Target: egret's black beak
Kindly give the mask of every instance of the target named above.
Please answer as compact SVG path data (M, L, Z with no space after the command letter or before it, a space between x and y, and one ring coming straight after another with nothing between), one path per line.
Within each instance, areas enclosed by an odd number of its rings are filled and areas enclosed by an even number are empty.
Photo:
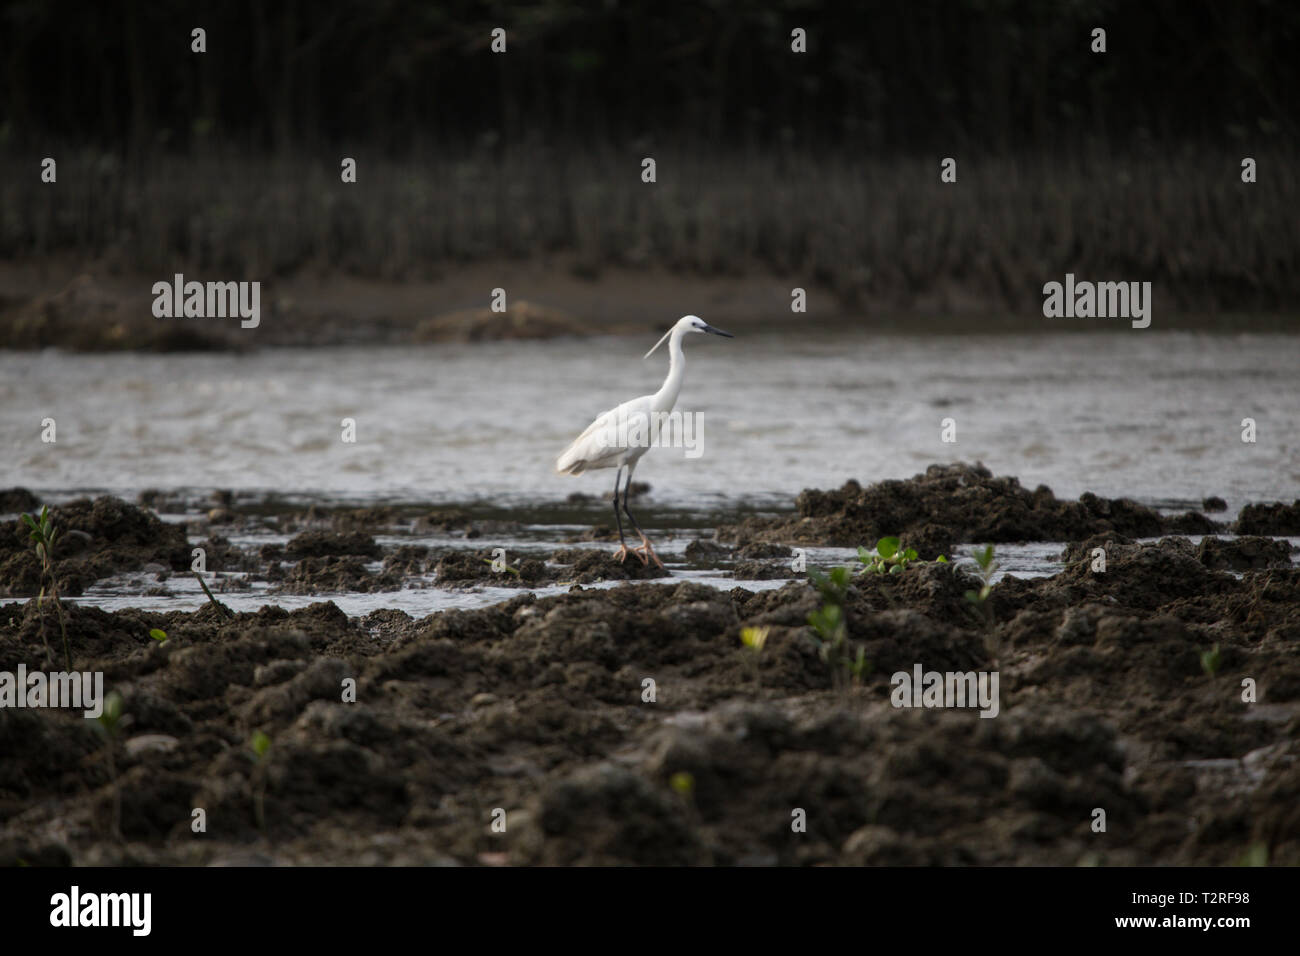
M706 324L704 327L704 331L708 333L730 338L735 336L733 334Z

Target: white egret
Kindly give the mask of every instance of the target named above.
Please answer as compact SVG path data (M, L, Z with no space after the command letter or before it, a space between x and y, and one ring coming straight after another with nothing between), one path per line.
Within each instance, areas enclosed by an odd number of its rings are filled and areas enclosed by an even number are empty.
M732 334L713 327L695 315L685 315L645 354L646 359L667 340L669 344L670 362L668 374L661 388L655 393L628 401L599 415L558 458L555 466L557 473L575 475L591 470L617 467L613 506L621 544L614 556L622 562L628 554L620 512L619 487L623 468L628 471L623 487L621 509L643 542L641 548L630 549L646 564L652 559L662 568L662 563L628 507L628 493L635 468L656 437L664 418L674 408L683 380L685 364L681 340L687 333L708 333L731 338Z

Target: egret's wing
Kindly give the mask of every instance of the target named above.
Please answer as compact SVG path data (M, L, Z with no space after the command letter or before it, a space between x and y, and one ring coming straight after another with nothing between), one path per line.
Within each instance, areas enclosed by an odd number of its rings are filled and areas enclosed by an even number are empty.
M555 467L557 473L578 475L586 470L610 467L627 451L628 422L644 412L649 404L649 397L642 397L622 404L601 414L573 441L557 459Z

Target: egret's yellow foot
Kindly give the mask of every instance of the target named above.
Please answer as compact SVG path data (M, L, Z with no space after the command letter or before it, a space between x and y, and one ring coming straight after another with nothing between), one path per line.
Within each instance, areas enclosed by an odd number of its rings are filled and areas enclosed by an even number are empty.
M632 549L632 553L636 554L642 558L644 564L648 565L649 561L653 560L659 568L664 569L664 565L654 550L649 540L643 534L641 537L642 543L642 547Z

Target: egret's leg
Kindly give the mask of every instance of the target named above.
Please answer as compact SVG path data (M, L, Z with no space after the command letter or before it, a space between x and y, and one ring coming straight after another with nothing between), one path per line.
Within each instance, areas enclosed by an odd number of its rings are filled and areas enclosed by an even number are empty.
M619 466L616 475L614 490L613 508L620 540L620 547L614 554L614 558L621 562L625 559L629 551L626 544L621 521L619 502L619 486L623 466Z
M650 542L642 530L628 507L628 499L632 477L632 471L630 468L624 488L623 503L623 509L642 542L642 547L633 549L632 552L642 558L643 564L648 565L651 559L661 568L665 566L655 553Z

